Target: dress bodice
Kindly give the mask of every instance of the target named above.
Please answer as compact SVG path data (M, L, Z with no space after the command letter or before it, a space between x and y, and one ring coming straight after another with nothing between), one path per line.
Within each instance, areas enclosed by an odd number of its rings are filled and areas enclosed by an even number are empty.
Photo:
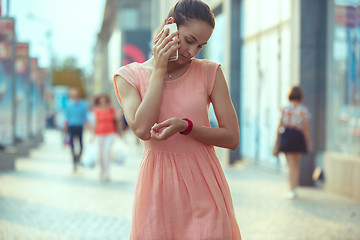
M181 77L168 81L164 82L162 97L158 122L162 122L172 117L183 118L188 118L192 120L194 124L210 127L208 113L210 102L210 95L212 91L215 80L216 72L219 64L206 60L193 59L188 69ZM188 136L177 134L164 141L151 140L143 141L144 150L167 151L173 151L177 152L190 151L204 145L204 144ZM145 96L151 76L151 72L141 64L137 63L132 63L119 69L118 74L139 91L141 98ZM121 100L119 94L117 94L120 104Z

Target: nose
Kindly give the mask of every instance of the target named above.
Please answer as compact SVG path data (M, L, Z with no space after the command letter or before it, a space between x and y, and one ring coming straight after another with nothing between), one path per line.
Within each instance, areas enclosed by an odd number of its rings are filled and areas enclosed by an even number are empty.
M198 51L197 47L195 46L193 47L192 45L190 48L189 46L188 52L191 57L193 57L197 55Z

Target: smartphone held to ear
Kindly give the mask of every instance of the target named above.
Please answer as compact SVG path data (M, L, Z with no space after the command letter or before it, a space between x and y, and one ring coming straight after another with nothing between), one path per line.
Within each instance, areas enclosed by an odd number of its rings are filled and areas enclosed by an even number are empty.
M169 29L169 35L177 31L178 30L177 27L176 23L172 23L170 24L166 24L164 27L164 32L167 29ZM175 52L170 55L169 60L170 61L176 61L178 58L178 48ZM176 35L173 39L173 40L177 40L178 35L177 37Z

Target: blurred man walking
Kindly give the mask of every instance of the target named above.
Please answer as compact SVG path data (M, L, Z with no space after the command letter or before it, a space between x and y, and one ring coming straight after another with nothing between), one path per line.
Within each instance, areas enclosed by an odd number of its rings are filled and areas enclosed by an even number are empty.
M71 148L73 159L73 168L74 174L77 170L77 168L83 149L83 143L82 139L83 133L83 128L87 121L87 115L88 111L87 104L80 97L79 90L75 88L71 88L69 92L69 97L71 98L68 102L67 106L65 110L65 116L66 120L65 125L65 133L69 134L70 138ZM75 153L74 143L74 139L78 139L80 148L79 147L78 153Z

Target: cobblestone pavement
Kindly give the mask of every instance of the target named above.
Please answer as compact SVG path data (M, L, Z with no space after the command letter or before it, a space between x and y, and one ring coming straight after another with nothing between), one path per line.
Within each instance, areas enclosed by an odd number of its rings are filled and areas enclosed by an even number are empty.
M61 145L61 137L57 131L46 131L44 135L46 141L38 148L33 150L29 157L17 159L16 164L16 171L0 172L0 240L117 240L128 239L134 188L141 152L141 147L133 147L134 139L130 137L126 140L128 157L122 165L115 163L111 165L111 182L99 182L99 169L81 167L77 173L73 175L69 148ZM360 240L360 202L318 189L312 188L300 188L298 200L290 200L286 199L287 189L286 180L283 175L262 170L243 163L233 167L223 166L232 192L235 209L242 235L244 240Z

